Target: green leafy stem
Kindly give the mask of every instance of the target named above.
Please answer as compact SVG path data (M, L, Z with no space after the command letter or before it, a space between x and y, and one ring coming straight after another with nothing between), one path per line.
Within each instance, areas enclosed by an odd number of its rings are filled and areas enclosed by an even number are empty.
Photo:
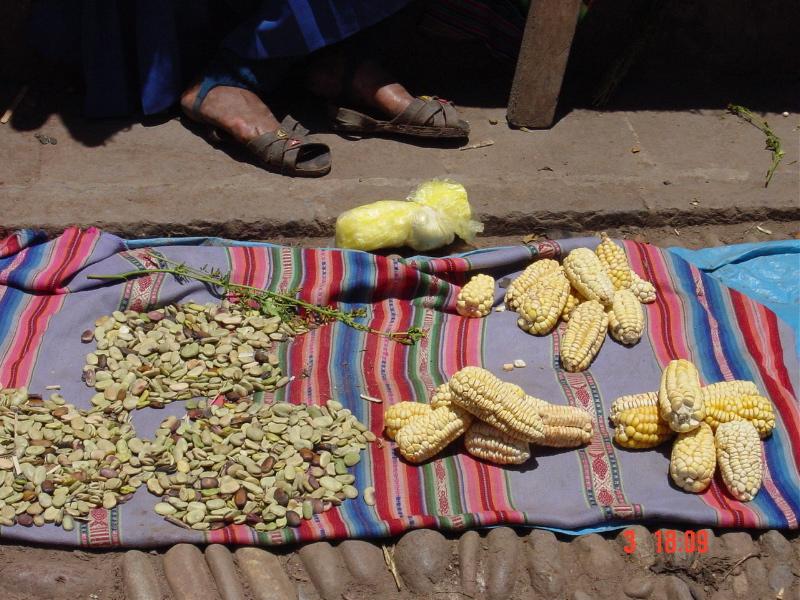
M411 346L427 335L423 329L414 327L398 332L387 332L374 329L356 320L366 316L366 311L362 309L346 312L330 306L322 306L307 302L298 298L292 293L283 293L230 282L230 272L224 273L217 269L196 268L151 254L150 258L157 264L157 268L136 270L110 275L89 275L87 279L109 281L126 280L161 273L173 275L180 284L192 279L210 285L219 295L227 295L245 307L258 309L265 316L279 316L282 321L289 323L301 320L308 322L324 323L339 321L354 329L387 338L393 341ZM305 311L305 320L301 316L301 311Z
M781 146L781 140L770 127L766 120L760 120L748 109L739 105L729 104L727 108L729 112L741 118L754 126L764 133L766 137L766 149L772 152L772 164L767 172L764 187L768 186L776 169L780 163L785 153Z

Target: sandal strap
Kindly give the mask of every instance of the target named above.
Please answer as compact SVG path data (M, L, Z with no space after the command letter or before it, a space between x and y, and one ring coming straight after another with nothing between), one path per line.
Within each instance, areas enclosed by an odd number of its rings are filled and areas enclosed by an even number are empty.
M415 98L404 111L393 120L394 124L427 126L438 126L445 127L450 123L458 122L458 116L456 111L451 102L434 97L423 97Z
M280 169L280 173L295 169L298 156L301 148L313 145L320 145L320 143L307 138L308 130L288 115L276 131L265 133L247 143L247 149L260 158L268 165Z

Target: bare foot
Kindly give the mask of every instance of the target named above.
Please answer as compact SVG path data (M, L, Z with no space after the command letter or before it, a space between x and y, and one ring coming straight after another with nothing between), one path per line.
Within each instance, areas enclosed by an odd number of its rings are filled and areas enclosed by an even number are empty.
M181 96L181 106L184 113L191 119L210 124L225 131L240 143L245 144L263 134L277 130L280 124L271 111L254 92L237 87L219 86L212 88L201 104L197 113L192 110L201 84L197 83L187 89Z
M309 69L306 85L312 93L330 100L344 96L351 100L368 108L375 110L389 118L393 118L403 112L414 98L399 82L375 60L368 59L359 64L354 72L352 81L343 81L345 74L345 60L342 53L320 55Z

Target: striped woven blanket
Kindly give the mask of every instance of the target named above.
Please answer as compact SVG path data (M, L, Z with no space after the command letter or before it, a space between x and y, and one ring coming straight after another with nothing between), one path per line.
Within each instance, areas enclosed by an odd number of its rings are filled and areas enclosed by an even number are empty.
M116 273L146 266L147 245L173 260L231 271L235 282L275 289L298 289L306 301L365 309L370 326L384 330L425 327L428 337L414 346L406 346L335 323L322 327L281 346L280 357L286 373L306 373L275 394L275 399L316 404L335 397L379 435L385 406L403 400L425 400L435 387L464 365L482 365L540 398L585 408L595 417L595 437L587 447L575 450L533 448L535 459L517 468L501 468L475 460L457 448L419 467L399 460L392 443L374 444L354 470L358 489L375 486L377 502L372 507L357 499L302 523L301 527L258 534L247 526L232 526L206 533L177 528L153 513L156 498L141 488L128 503L111 510L98 509L72 533L53 526L3 528L1 534L6 539L75 546L156 546L184 541L275 545L324 538L363 538L393 535L414 527L453 529L501 524L545 526L572 529L650 520L730 527L797 528L800 511L800 411L797 400L798 366L792 331L765 307L711 279L675 255L644 243L623 242L634 269L657 285L658 301L646 307L647 331L639 345L627 349L608 339L589 371L572 374L560 369L557 360L561 329L546 337L530 337L517 328L513 312L494 312L485 320L459 318L454 309L459 286L476 269L502 278L520 271L532 258L553 257L597 240L579 239L477 251L451 258L393 260L360 252L294 248L203 239L128 241L94 230L69 229L53 241L25 230L0 242L0 383L7 387L26 385L35 393L58 383L68 401L87 407L92 392L79 380L86 350L79 336L98 317L117 309L143 309L190 299L205 302L215 300L201 284L176 282L171 276L156 275L112 286L87 279L87 275ZM737 378L753 380L776 406L777 427L766 443L765 483L755 500L745 504L732 499L717 480L703 495L686 494L670 485L667 450L628 452L613 445L607 416L610 402L618 396L657 389L661 367L677 356L694 360L705 383ZM182 414L178 404L135 412L134 421L140 436L150 435L166 414ZM506 374L500 365L522 358L528 366ZM361 393L383 399L384 405L362 401Z

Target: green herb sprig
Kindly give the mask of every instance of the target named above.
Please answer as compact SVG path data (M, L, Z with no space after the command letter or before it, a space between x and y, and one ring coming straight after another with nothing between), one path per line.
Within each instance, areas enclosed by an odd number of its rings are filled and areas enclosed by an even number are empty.
M760 120L748 109L739 105L729 104L727 110L731 113L741 118L754 126L764 133L766 137L765 149L772 153L772 163L767 172L764 187L768 186L776 169L780 163L785 153L781 146L781 140L770 127L766 120Z
M224 273L218 269L211 269L206 266L199 269L152 254L148 257L156 264L158 268L134 270L117 274L105 275L89 275L87 279L109 281L126 280L159 273L170 274L180 283L196 280L207 284L217 296L225 296L247 308L256 309L266 316L277 316L286 323L322 324L338 321L357 330L381 336L405 345L413 345L427 335L423 329L414 327L398 332L387 332L374 329L356 320L366 316L366 311L362 309L346 312L333 307L316 305L297 298L296 291L278 292L241 284L231 283L230 272Z

